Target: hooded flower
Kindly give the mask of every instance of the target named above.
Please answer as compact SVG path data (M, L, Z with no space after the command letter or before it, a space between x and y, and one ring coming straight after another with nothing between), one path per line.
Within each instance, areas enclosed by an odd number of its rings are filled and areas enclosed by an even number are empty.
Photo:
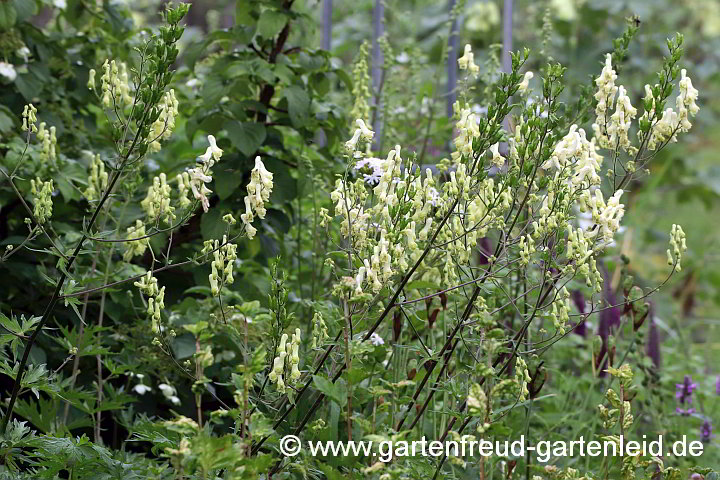
M260 156L256 156L255 165L251 173L251 179L247 187L248 194L244 199L246 210L240 217L245 227L249 239L253 239L257 231L252 225L256 214L259 218L264 219L266 214L265 204L269 201L273 186L273 174L265 168Z
M679 401L680 405L692 405L692 397L693 391L697 388L697 384L692 382L692 379L690 375L685 375L683 383L676 384L676 397ZM680 407L677 407L676 411L682 415L689 415L695 412L695 409L691 407L684 409Z
M470 44L466 44L464 48L464 53L462 57L458 58L458 66L460 70L468 70L472 74L476 74L479 72L479 68L474 62L474 55Z
M524 75L523 79L519 85L518 84L518 89L520 93L524 93L528 88L529 86L529 82L534 76L533 71L529 71L524 74Z
M198 158L210 167L214 166L214 162L220 160L223 153L223 150L218 147L216 141L215 137L212 135L207 136L210 146L206 148L206 152Z
M212 182L211 169L214 165L216 161L220 160L223 150L217 147L215 136L209 135L208 140L209 146L204 154L198 157L199 166L188 170L189 185L195 199L200 201L205 212L209 210L209 200L208 195L213 192L204 184ZM185 182L182 183L183 189L186 187Z

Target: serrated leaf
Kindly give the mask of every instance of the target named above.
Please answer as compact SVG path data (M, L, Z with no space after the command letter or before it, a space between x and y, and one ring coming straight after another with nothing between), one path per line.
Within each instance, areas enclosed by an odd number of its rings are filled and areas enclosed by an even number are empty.
M346 390L343 385L333 383L328 379L318 375L313 375L313 385L326 396L335 402L341 407L344 407L347 401Z

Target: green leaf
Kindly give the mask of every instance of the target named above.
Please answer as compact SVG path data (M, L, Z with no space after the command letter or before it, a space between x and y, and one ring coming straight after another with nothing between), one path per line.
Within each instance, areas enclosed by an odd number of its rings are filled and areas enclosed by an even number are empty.
M347 401L346 390L343 385L338 384L334 384L327 378L315 375L313 377L313 383L316 388L329 398L335 402L341 407L344 407Z
M12 112L4 106L0 106L0 134L6 133L10 131L15 127ZM2 138L2 135L0 135L0 138Z
M38 62L34 62L28 65L28 72L18 74L15 83L16 87L27 101L29 102L36 98L52 80L48 66Z
M230 135L230 139L234 146L240 150L244 155L249 156L256 152L265 140L266 136L266 131L264 125L258 123L248 122L241 122L233 121L225 124L225 128Z
M260 36L266 39L270 39L276 36L284 27L287 21L285 15L279 12L272 10L266 10L261 15L258 21L257 31Z
M216 174L214 178L215 186L215 190L221 200L229 198L242 183L244 177L237 170L229 170L220 174Z
M196 350L195 339L191 334L184 334L177 337L173 340L172 347L175 354L178 360L183 360L190 357L194 354Z
M37 4L35 1L23 0L14 0L14 3L17 14L17 21L22 22L27 21L31 17L37 13Z
M22 330L18 322L13 318L12 320L5 316L4 314L0 313L0 325L4 329L10 332L17 334L23 334Z
M310 100L305 90L298 85L294 85L284 89L284 96L288 102L288 108L291 121L296 128L300 128L306 123L310 107Z
M328 94L331 86L331 83L326 73L315 73L310 78L310 82L313 87L319 96L320 95L322 97Z
M241 1L236 3L235 20L236 25L241 25L245 26L254 24L254 20L252 14L255 7L254 2L247 2Z
M208 240L215 239L220 239L227 226L225 222L221 220L222 213L221 209L216 207L217 208L211 208L208 212L203 214L201 220L201 231L204 239Z
M10 2L0 1L0 31L8 30L14 26L17 19L17 12L14 5Z

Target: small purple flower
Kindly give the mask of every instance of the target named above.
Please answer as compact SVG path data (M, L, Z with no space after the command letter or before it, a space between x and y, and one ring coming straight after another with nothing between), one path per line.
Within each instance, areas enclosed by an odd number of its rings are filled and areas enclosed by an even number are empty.
M720 395L720 375L718 375L716 382L716 394L719 395Z
M678 407L677 409L676 407L676 412L681 415L685 416L689 416L695 413L695 409L691 407L692 408L685 409L687 410Z
M679 384L676 384L676 397L680 402L680 404L692 404L692 395L693 391L697 388L697 384L692 382L691 376L685 375L683 383Z
M704 443L709 443L714 436L712 433L712 427L711 423L707 420L705 420L701 428L701 441Z

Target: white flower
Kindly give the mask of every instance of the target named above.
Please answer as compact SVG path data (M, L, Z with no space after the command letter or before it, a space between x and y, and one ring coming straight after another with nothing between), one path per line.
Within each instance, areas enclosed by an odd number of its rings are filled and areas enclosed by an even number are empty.
M181 403L179 398L176 395L176 389L168 384L162 383L157 386L161 391L167 400L171 402L176 405L178 405Z
M223 150L218 147L215 138L212 134L207 136L209 145L207 148L205 153L198 158L205 164L210 168L214 165L215 161L219 161L222 156Z
M438 206L438 202L441 202L442 200L439 193L436 188L432 187L429 187L428 192L429 200L430 204L434 207Z
M499 153L499 143L496 143L490 147L490 150L493 156L492 158L492 162L495 166L499 168L503 166L505 161L504 157Z
M464 55L457 60L460 70L469 70L470 73L475 74L479 72L479 68L474 62L474 56L470 44L466 44L464 50Z
M28 47L24 46L16 50L15 54L19 57L23 58L24 62L27 63L31 52Z
M529 82L533 77L534 75L532 71L529 71L525 73L525 74L522 81L519 85L518 89L520 93L524 93L528 88L529 86Z
M480 134L475 116L471 109L467 108L461 110L460 114L460 118L456 124L458 134L454 140L456 152L454 152L453 159L455 159L459 156L471 157L473 154L472 144L474 139Z
M201 81L200 80L196 78L193 78L189 80L184 84L189 88L192 88L199 87L201 83Z
M152 391L152 388L143 384L138 384L133 388L133 392L134 391L140 395L143 395L148 392Z
M582 147L584 143L585 133L583 129L578 129L577 125L573 124L568 133L555 147L552 156L540 167L544 169L554 168L561 170L567 166L570 161L578 152Z
M589 203L592 210L592 219L599 226L595 231L586 233L590 237L594 237L598 234L604 243L608 244L612 242L614 233L620 228L620 221L624 214L624 205L620 203L620 199L624 192L622 189L617 190L612 197L610 197L606 204L601 191L598 188L595 192L595 196Z
M66 0L53 0L53 6L56 8L61 9L65 9L67 6Z
M691 80L686 74L686 69L681 69L681 78L679 82L679 94L676 99L676 106L678 117L678 129L682 132L687 132L692 126L688 118L689 115L694 116L698 113L699 109L696 103L698 96L698 90L693 87Z
M686 69L681 69L681 78L679 82L679 88L681 93L680 97L685 105L689 107L690 113L694 115L700 110L695 103L698 98L698 90L693 87L691 80L687 75Z
M268 202L273 188L273 174L266 169L260 157L258 155L255 160L255 166L251 173L251 180L247 187L248 194L244 199L246 209L245 213L241 215L241 220L245 226L246 231L248 238L252 239L257 231L251 224L255 215L262 219L266 213L265 203Z
M380 337L377 333L373 332L370 337L369 340L372 345L377 346L384 345L384 341L382 337Z
M175 388L167 384L163 383L162 383L158 385L159 390L160 389L164 396L169 397L175 395L176 391Z
M615 98L618 88L614 83L618 76L612 66L612 58L611 54L606 54L605 64L599 77L594 80L599 90L593 96L598 102L595 110L596 116L596 121L592 127L598 140L599 147L607 148L611 148L608 136L608 127L606 115L606 111L614 105Z
M612 114L610 125L607 126L608 142L609 146L618 145L627 151L631 151L631 147L628 135L632 120L637 115L637 110L632 106L623 86L619 86L615 112Z
M208 148L209 148L212 154L212 158L216 160L216 161L220 159L223 153L223 150L218 147L216 141L215 137L213 135L209 135L208 137L208 141L210 145Z
M0 62L0 76L5 77L9 82L13 82L16 79L17 75L16 71L13 65L9 63L4 62Z
M212 180L212 178L204 174L200 168L194 168L187 171L190 178L190 186L195 199L200 200L204 211L207 212L209 208L209 200L207 196L208 194L213 193L204 185Z
M357 127L351 140L346 142L346 148L351 151L354 151L358 141L362 138L367 141L371 140L374 135L374 131L368 128L364 121L361 119L356 119L356 123Z
M682 252L687 251L686 238L685 233L680 225L673 224L671 229L670 240L670 244L673 248L673 252L669 248L667 251L668 264L671 265L676 262L676 270L681 272L681 262Z
M161 148L160 139L169 139L175 126L175 119L178 114L178 101L174 93L174 89L170 89L162 98L158 106L160 112L158 117L152 125L151 130L149 147L151 152L158 152ZM117 93L115 102L123 102L126 107L132 105L133 99L130 93L130 86L128 78L127 67L122 61L118 67L118 75L115 75L113 79ZM112 77L112 64L111 65L111 79Z

